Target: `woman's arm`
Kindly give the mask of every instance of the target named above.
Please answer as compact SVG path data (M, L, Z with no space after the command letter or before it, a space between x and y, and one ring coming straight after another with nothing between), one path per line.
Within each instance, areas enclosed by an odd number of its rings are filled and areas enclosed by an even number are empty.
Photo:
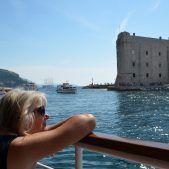
M11 144L10 150L9 151L9 155L13 157L15 161L19 160L20 159L24 159L33 162L35 162L44 157L53 154L62 149L77 142L88 134L95 128L96 122L95 118L93 115L89 114L86 114L82 115L76 115L71 117L64 121L61 125L56 128L51 129L46 131L33 134L25 136L26 137L19 137L14 140ZM16 157L16 153L17 151L17 155Z
M68 120L74 116L72 116L59 122L55 124L49 125L45 127L45 131L53 130L54 129L60 126L66 122Z

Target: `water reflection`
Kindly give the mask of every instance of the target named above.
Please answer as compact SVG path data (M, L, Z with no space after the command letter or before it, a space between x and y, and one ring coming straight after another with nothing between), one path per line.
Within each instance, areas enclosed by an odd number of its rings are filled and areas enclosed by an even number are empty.
M95 131L103 133L112 134L124 137L137 138L147 140L153 140L163 142L169 142L169 135L168 137L169 129L168 125L169 117L169 93L163 92L108 92L105 90L87 90L79 89L77 95L66 95L58 94L54 91L48 91L42 90L47 93L48 99L48 104L47 111L51 117L49 120L49 124L55 122L72 115L87 112L92 113L96 116L97 122L97 126ZM129 161L116 158L109 157L102 154L86 151L84 153L84 168L101 169L105 168L108 169L124 169L128 168L133 169L137 169L141 168L148 169L154 169L154 167L149 167L142 164L138 164L129 162ZM46 164L55 168L70 169L74 169L74 150L72 146L70 149L65 149L57 154L56 156L47 158L41 161Z
M119 103L119 107L117 108L119 121L119 125L118 125L120 132L118 133L121 137L122 136L147 140L153 140L163 142L169 142L169 136L168 138L169 129L168 125L169 117L169 93L161 92L143 92L139 91L141 92L120 92L117 98Z

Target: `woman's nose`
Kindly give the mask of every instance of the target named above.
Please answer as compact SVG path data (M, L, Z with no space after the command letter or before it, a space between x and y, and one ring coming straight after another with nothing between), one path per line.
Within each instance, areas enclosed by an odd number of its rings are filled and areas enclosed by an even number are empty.
M45 120L49 119L49 116L46 112L45 116Z

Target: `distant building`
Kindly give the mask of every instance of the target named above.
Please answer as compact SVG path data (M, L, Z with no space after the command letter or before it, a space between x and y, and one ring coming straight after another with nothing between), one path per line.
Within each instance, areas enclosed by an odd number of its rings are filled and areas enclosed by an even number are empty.
M54 87L53 79L51 78L46 78L44 81L43 89L44 88L49 88Z
M169 84L169 40L163 39L160 36L159 39L146 37L135 36L135 32L132 36L127 32L121 32L118 36L116 43L117 51L117 75L115 85L116 88L121 89L133 89L148 88L152 88L162 86Z

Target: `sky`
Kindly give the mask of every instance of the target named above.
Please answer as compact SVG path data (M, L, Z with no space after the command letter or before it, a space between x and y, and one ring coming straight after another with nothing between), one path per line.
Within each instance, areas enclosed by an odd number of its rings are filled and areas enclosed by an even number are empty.
M148 37L168 39L169 35L169 0L81 0L0 0L0 68L9 70L19 74L22 78L27 79L38 84L44 84L48 79L55 84L59 84L67 81L72 84L81 85L87 85L91 83L92 77L94 83L114 83L116 78L117 72L116 45L116 40L119 32L126 31L137 36L141 36Z

